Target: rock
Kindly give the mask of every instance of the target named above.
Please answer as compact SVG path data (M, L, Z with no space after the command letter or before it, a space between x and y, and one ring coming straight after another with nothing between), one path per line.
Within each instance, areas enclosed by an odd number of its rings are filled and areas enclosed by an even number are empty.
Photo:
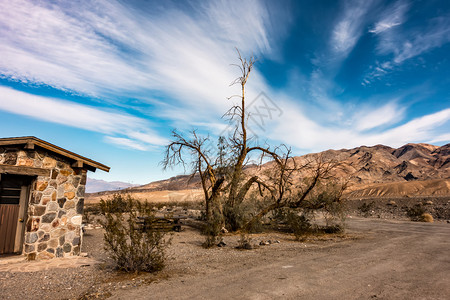
M58 198L57 202L58 202L60 208L63 208L66 201L66 198L64 197L60 197L62 198Z
M45 213L46 207L47 206L35 205L33 207L33 216L41 216Z
M224 227L221 228L221 233L228 233L228 230Z
M48 157L45 157L43 160L43 168L52 168L56 167L56 160L52 158Z
M76 210L77 214L83 214L84 208L84 198L80 198L77 203L76 206Z
M67 199L71 200L75 197L75 193L73 192L67 192L63 194L65 195L63 196L67 197Z
M56 213L48 213L43 216L42 217L42 223L50 223L55 219L56 215Z
M72 224L77 225L81 225L82 221L82 216L77 215L77 216L72 217L71 220Z
M31 233L27 233L26 236L25 243L31 244L35 243L38 239L38 237L37 233L33 232Z
M48 182L46 181L37 181L36 184L36 190L40 191L44 191L47 187L48 186Z
M53 201L52 201L48 203L47 206L47 212L55 212L57 211L59 206L57 205L59 204Z
M221 241L216 245L219 247L225 247L226 245L226 243L222 241Z
M261 241L259 244L259 245L264 246L266 245L270 245L271 244L267 241Z
M63 246L63 250L66 254L67 253L71 252L72 248L72 245L68 244L70 243L65 243Z

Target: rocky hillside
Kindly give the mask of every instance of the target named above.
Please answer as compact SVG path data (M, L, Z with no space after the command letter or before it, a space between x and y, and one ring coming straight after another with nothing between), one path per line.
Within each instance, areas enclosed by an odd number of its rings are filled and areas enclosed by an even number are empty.
M295 158L297 165L304 165L308 163L313 163L320 157L325 160L333 160L339 162L340 166L335 170L333 176L350 179L349 196L356 198L358 197L419 196L435 195L444 196L450 196L450 143L441 147L423 143L421 144L408 144L396 149L382 145L378 145L370 147L364 146L351 149L329 150L319 153L309 154ZM175 191L199 189L200 185L198 176L192 176L182 175L136 187L126 189L126 191L134 193L148 193L166 191ZM247 174L256 173L262 175L273 166L274 162L269 162L259 168L252 166L246 168ZM301 180L307 173L307 169L296 176L295 181ZM104 192L90 197L108 194Z

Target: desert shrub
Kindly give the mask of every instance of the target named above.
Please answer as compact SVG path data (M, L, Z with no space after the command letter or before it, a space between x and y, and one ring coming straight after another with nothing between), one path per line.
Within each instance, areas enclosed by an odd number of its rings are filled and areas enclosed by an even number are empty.
M430 222L430 223L434 222L434 220L431 214L427 213L423 213L420 218L420 221L425 222Z
M205 236L205 242L203 243L203 247L206 248L210 248L216 245L222 240L221 231L223 224L221 215L214 211L213 215L210 220L206 222L204 227L203 229L203 233Z
M109 252L116 264L118 269L128 272L141 272L139 271L153 272L158 271L164 268L166 259L166 249L171 240L165 239L165 233L152 228L151 223L153 216L151 209L147 203L141 203L130 196L124 196L116 193L110 200L101 200L100 207L105 219L102 223L105 230L104 236L105 250ZM148 226L142 226L138 217L143 217L150 221Z
M413 221L420 221L422 217L423 214L427 212L425 211L424 207L421 204L417 204L410 208L407 208L407 216Z
M298 212L294 211L289 211L286 215L286 224L289 229L295 236L296 240L299 240L304 236L312 231L312 225L308 217L304 214L298 214Z
M358 207L358 211L359 210L361 215L366 218L372 215L372 211L374 210L375 206L375 202L373 201L369 203L364 203Z
M251 239L248 233L244 231L241 231L240 235L240 239L238 241L238 246L235 248L239 249L248 250L254 249L253 248L251 244Z

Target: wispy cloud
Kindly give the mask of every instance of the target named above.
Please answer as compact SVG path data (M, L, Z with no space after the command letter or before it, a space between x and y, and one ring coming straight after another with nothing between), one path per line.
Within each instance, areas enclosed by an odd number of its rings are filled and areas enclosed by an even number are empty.
M375 109L371 108L372 109L365 111L361 109L358 113L357 119L354 126L357 131L364 131L376 128L382 126L391 125L399 122L403 119L406 107L399 107L395 101L392 101L380 107Z
M0 109L11 113L23 115L45 121L102 133L108 135L115 135L115 137L109 137L108 140L117 142L124 141L124 136L133 138L129 145L142 145L140 150L144 150L145 147L166 145L167 140L161 137L150 129L152 124L145 120L129 115L79 104L59 99L45 97L33 95L15 90L11 88L0 86ZM137 149L137 146L131 147Z
M376 21L375 25L368 31L375 34L379 34L392 28L401 25L404 21L405 17L405 13L406 13L409 7L409 3L401 0L396 2L390 6L384 11L380 14L382 15L381 19L377 22Z
M377 62L377 64L372 70L368 71L362 82L363 85L367 85L400 68L403 63L410 59L421 55L450 42L450 16L441 16L428 20L421 26L410 29L404 28L400 25L406 22L406 14L410 6L408 2L402 1L398 1L385 10L382 17L369 32L373 33L378 37L377 53L381 55L391 55L393 57L381 63Z
M150 10L138 10L115 1L83 1L74 7L69 2L59 5L51 2L15 1L2 1L0 13L0 52L2 56L0 63L0 72L4 78L37 84L43 84L108 101L132 95L146 101L146 95L154 91L164 94L169 102L159 114L171 115L170 109L184 107L191 111L221 114L229 104L225 100L231 93L228 84L237 74L233 68L226 68L236 57L234 47L238 47L246 56L254 50L256 55L263 53L268 54L272 51L270 38L275 30L267 20L268 16L267 7L259 1L245 1L235 6L226 1L212 2L193 6L188 13L168 4L158 4Z
M406 60L419 55L444 44L450 42L450 16L445 16L434 19L430 22L432 23L425 31L419 32L415 32L408 38L400 42L398 50L394 50L395 55L394 62L399 64Z
M333 45L333 50L337 53L345 57L351 52L363 32L364 25L367 21L365 16L372 5L372 1L346 1L344 11L340 19L336 24L332 34L331 44Z

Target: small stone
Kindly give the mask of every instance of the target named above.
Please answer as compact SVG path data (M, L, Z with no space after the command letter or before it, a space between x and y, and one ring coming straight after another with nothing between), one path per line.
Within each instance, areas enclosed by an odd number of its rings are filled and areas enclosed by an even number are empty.
M58 257L63 257L64 255L63 249L60 247L59 246L56 250L56 252L55 256Z
M44 251L47 247L47 243L43 242L45 243L42 243L38 244L38 246L37 251L40 252Z
M38 259L50 259L55 257L55 255L53 255L53 254L46 251L39 253L37 256Z
M60 229L56 229L52 231L51 232L51 238L58 238L65 235L65 234L67 230L63 228L58 228Z
M42 197L41 204L45 206L51 201L51 198L49 197Z
M48 157L45 157L42 162L43 162L43 168L49 169L52 168L56 167L56 160L52 158Z
M43 216L42 217L42 223L50 223L55 219L56 215L56 213L48 213Z
M25 250L24 248L25 253L29 253L35 251L35 246L33 245L25 244Z
M65 170L60 170L60 174L62 174L64 176L68 176L72 174L73 172L72 170L68 169L63 169Z
M64 216L60 218L60 223L63 227L64 226L67 224L67 220L68 220L66 216Z
M73 176L72 182L72 186L73 184L74 188L77 188L80 183L81 179L79 176L75 176L74 178Z
M75 193L73 192L68 192L64 193L64 195L67 199L71 200L75 197Z
M72 242L72 246L73 244L75 246L80 244L80 237L75 237Z
M76 236L76 235L74 231L70 231L68 232L67 232L65 236L65 240L69 242L73 240Z
M47 204L47 212L55 212L57 211L59 207L57 202L52 201Z
M84 197L85 189L85 187L83 186L79 186L77 189L77 194L76 192L77 197Z
M52 170L51 179L56 179L59 174L59 171L56 169L54 169Z
M41 216L45 213L46 207L47 206L35 205L33 207L33 216Z
M27 256L27 260L30 261L32 261L36 259L36 254L34 251L33 253L29 253Z
M50 234L46 233L47 234L44 234L42 238L40 238L38 242L45 242L49 240L50 240Z
M57 228L60 224L60 220L59 219L55 219L52 223L52 227L55 228Z
M36 190L40 191L44 191L47 187L48 186L48 182L46 181L37 181L36 184Z
M55 248L59 245L58 240L59 239L51 239L50 241L49 239L48 246L48 247Z
M63 208L66 201L66 198L64 197L60 197L62 198L58 198L57 202L58 202L60 208Z
M76 206L76 210L77 214L83 214L84 208L84 198L80 198L77 203Z
M63 210L60 210L58 213L58 218L60 218L67 213Z
M39 204L41 200L42 196L42 193L40 192L37 192L33 193L33 195L31 201L34 204Z
M78 215L77 215L71 218L71 220L72 224L77 225L81 225L82 221L82 216Z
M68 179L68 177L66 176L62 176L64 175L59 174L57 178L58 185L59 184L60 184L62 189L64 189L64 188L61 184L66 182Z
M74 246L73 249L73 254L75 255L79 255L80 253L80 247L78 246Z
M25 243L31 244L35 243L38 239L38 237L37 233L33 232L31 233L27 233L26 236Z
M61 236L59 239L59 245L62 245L60 246L64 245L65 241L65 236Z
M64 208L67 209L71 209L76 207L74 206L76 206L74 201L66 201L65 205L64 203Z
M70 231L74 231L77 227L70 223L67 225L67 229Z
M48 248L46 251L53 254L55 253L55 249L51 248Z
M219 247L225 247L226 245L226 243L222 241L221 241L216 245Z
M71 252L72 248L72 247L69 243L65 243L63 246L63 250L66 254L67 253Z
M57 197L57 192L55 191L53 191L51 196L51 200L54 201L56 201Z

